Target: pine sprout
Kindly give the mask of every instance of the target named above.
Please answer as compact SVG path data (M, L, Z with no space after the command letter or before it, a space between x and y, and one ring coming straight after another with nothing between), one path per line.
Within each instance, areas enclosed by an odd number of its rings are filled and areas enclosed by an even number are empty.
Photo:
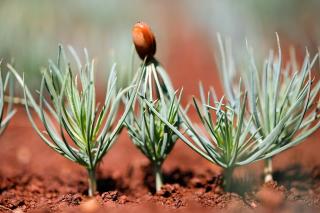
M172 125L176 128L179 128L180 124L180 120L178 114L179 105L181 97L181 91L177 98L176 95L177 92L174 92L169 78L166 72L155 59L153 59L146 63L146 71L142 81L141 87L139 89L139 98L137 99L138 103L133 105L131 110L126 119L125 123L128 129L128 133L132 139L133 142L139 149L150 161L153 167L156 185L156 191L159 191L163 183L161 168L164 161L173 148L175 143L178 138L176 134L174 134L170 128L151 112L150 111L143 99L147 99L154 108L159 113Z
M49 61L49 68L42 71L42 79L39 94L39 104L37 104L31 93L25 84L23 79L11 65L7 65L17 79L19 83L23 88L26 102L25 106L30 121L33 127L44 142L54 150L66 158L83 166L87 169L89 178L88 179L89 186L88 195L91 196L95 194L96 190L96 180L95 173L98 164L114 143L123 127L123 123L128 113L135 98L138 87L133 85L127 88L117 91L116 86L117 78L114 64L109 75L104 103L100 105L96 103L95 81L94 76L94 61L89 59L86 49L84 50L85 56L85 63L83 66L79 57L72 47L68 48L75 62L77 69L77 73L73 73L70 63L63 48L60 45L57 63ZM124 94L131 90L134 90L120 118L117 118L119 105ZM39 117L45 129L44 133L35 121L30 109L31 106ZM46 98L44 93L46 88L51 98ZM140 83L141 78L139 77L137 82ZM70 138L73 144L69 143Z
M282 60L282 53L278 36L277 34L278 54L276 57L271 49L269 56L265 61L262 69L258 69L254 57L253 51L247 45L248 55L247 65L241 69L235 66L235 62L232 55L231 41L223 42L219 34L218 36L221 57L220 71L224 87L229 100L235 108L240 105L235 98L239 92L237 82L237 77L241 76L245 83L245 88L248 92L249 100L249 109L244 122L249 122L250 115L252 115L253 125L251 132L259 131L255 137L261 141L268 136L285 117L289 117L284 126L279 136L273 142L263 157L266 158L265 165L265 182L272 180L272 167L271 160L272 156L299 144L303 141L320 127L320 119L319 111L320 107L319 100L320 80L315 80L312 76L312 69L318 57L318 53L314 58L310 58L308 51L307 52L302 65L299 70L294 51L291 48L290 57L286 65Z

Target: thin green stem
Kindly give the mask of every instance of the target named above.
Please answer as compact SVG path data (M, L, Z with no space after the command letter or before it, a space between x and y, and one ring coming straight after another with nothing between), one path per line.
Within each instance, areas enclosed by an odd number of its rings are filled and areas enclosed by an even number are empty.
M156 192L160 191L163 184L163 180L161 168L161 165L156 165L158 164L154 165L154 174L155 180Z
M270 158L272 157L268 158L265 160L264 173L264 179L265 183L273 180L272 169L272 158Z
M89 187L88 190L88 194L90 197L94 195L96 193L97 187L96 178L95 169L88 169L88 183Z
M234 168L232 167L228 168L225 168L223 173L224 179L224 185L223 183L224 189L227 193L228 192L231 190L232 186L232 179Z

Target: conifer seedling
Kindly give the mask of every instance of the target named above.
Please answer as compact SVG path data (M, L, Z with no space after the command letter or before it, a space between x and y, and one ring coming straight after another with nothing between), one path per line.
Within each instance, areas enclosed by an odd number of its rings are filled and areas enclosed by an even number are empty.
M96 96L96 86L95 79L94 60L90 60L88 53L85 48L85 63L83 64L73 48L69 47L69 51L73 58L76 65L76 74L63 48L60 45L58 58L57 62L49 61L49 68L42 70L42 79L39 94L39 102L38 104L24 82L24 77L21 77L11 65L7 65L17 79L19 83L23 88L25 101L25 107L30 121L33 127L41 138L47 145L60 154L68 159L85 167L88 173L88 180L89 186L88 195L93 196L96 192L96 170L99 163L115 142L119 134L123 127L123 123L128 113L135 98L138 86L133 85L124 89L116 90L117 77L114 64L108 78L105 99L102 104L97 103ZM132 94L119 119L118 116L118 111L123 95L129 91ZM40 119L45 131L42 130L35 121L31 108L33 108L36 114ZM141 73L135 83L139 84ZM48 99L45 94L46 90L49 95Z
M282 120L284 117L289 117L279 135L273 142L265 154L265 182L272 180L272 157L283 151L295 146L302 142L320 127L320 105L319 101L320 81L315 78L312 71L317 60L319 54L311 58L307 50L302 66L299 68L293 47L290 51L290 57L288 61L283 61L279 38L276 33L278 49L276 56L272 49L261 67L256 64L253 51L247 44L247 51L248 53L243 66L237 66L232 54L231 41L223 42L219 34L218 37L221 56L220 71L224 87L228 98L233 106L240 105L235 98L239 93L237 82L239 76L243 79L245 90L248 90L248 103L249 101L248 113L243 121L248 122L251 115L253 125L251 132L257 132L256 137L260 141L268 137Z
M177 94L173 89L171 82L166 72L154 57L156 50L156 45L155 38L149 26L145 23L139 22L134 27L132 32L134 44L137 52L140 58L145 61L145 71L138 91L139 95L137 99L137 103L134 103L126 119L125 123L129 134L133 142L139 149L151 162L153 169L155 180L156 191L160 190L163 184L162 169L162 164L173 148L178 137L170 128L150 111L143 99L147 99L157 112L167 119L169 123L177 128L180 126L180 119L178 113L181 94Z

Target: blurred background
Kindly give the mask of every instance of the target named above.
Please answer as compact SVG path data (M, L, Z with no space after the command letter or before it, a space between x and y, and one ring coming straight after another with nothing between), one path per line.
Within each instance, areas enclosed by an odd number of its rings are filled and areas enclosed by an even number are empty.
M278 32L284 50L293 44L303 55L305 46L314 55L320 42L320 28L318 14L320 10L320 0L270 0L266 1L246 0L239 1L223 0L204 0L200 1L188 0L165 1L135 0L120 1L116 0L80 0L74 1L56 0L52 1L48 0L36 1L1 0L0 5L0 55L7 63L13 60L18 71L26 73L26 82L33 88L38 88L40 77L40 67L46 67L49 58L56 59L58 44L72 45L81 56L83 48L87 48L91 57L95 58L98 72L103 77L99 79L102 83L111 67L112 63L116 62L120 80L120 86L125 86L130 79L130 62L132 55L131 29L134 23L141 20L150 24L156 36L157 42L157 57L170 74L176 87L184 87L185 97L198 92L198 81L202 80L205 85L213 85L221 92L216 70L215 57L217 50L217 32L232 39L235 55L239 55L245 48L245 38L253 46L257 59L265 57L269 48L274 48L276 43L275 32ZM135 57L136 65L140 60Z

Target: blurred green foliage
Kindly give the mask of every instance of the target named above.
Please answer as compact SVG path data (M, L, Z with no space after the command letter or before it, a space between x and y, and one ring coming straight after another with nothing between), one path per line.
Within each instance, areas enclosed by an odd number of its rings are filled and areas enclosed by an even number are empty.
M104 79L113 62L117 62L117 67L120 85L126 84L131 75L121 74L130 70L130 60L132 56L131 27L137 20L143 20L150 24L156 35L158 46L158 56L164 64L167 54L173 47L166 46L172 32L179 33L182 27L190 27L192 33L204 33L212 42L216 44L216 31L233 38L235 44L243 44L246 37L254 46L259 45L259 49L269 49L270 43L275 41L274 31L279 32L280 38L296 41L303 46L316 47L320 41L320 25L316 23L320 4L320 0L270 0L266 1L246 0L239 1L225 0L202 0L201 2L192 0L160 1L138 0L89 0L30 0L26 1L12 0L1 0L0 5L0 57L9 62L14 59L17 70L26 74L26 81L31 87L38 88L40 67L47 66L47 58L55 58L58 50L58 44L71 45L80 53L82 48L87 48L89 52L96 60L96 68L104 76L98 80Z
M200 2L203 4L198 4L191 0L188 0L188 13L193 16L193 24L198 25L205 31L213 37L213 42L216 43L215 35L219 31L222 35L231 37L235 46L241 45L242 50L246 39L254 46L257 47L255 53L260 54L259 51L268 51L270 47L275 46L276 42L275 36L275 32L279 32L280 40L287 42L292 45L298 46L302 50L307 46L312 53L315 53L320 43L320 26L318 22L319 18L320 4L320 0L240 0L242 1L226 0L222 1L216 0L204 0Z
M101 1L97 0L79 0L75 1L53 0L55 1L45 0L40 1L34 0L23 1L15 0L2 0L0 4L0 55L6 62L10 62L13 58L16 67L19 72L24 72L26 76L26 82L32 87L37 87L39 82L40 74L40 67L47 66L47 62L49 58L55 58L58 51L58 44L71 45L80 53L82 48L87 48L89 52L97 61L97 66L104 79L107 79L104 73L109 71L113 62L119 62L117 66L118 70L126 70L132 55L131 34L131 28L134 23L145 16L148 20L152 20L152 17L147 17L148 11L152 5L146 3L144 8L137 7L129 1L120 2L116 0ZM137 6L147 1L137 1ZM119 81L126 81L126 75L118 75L125 77Z

